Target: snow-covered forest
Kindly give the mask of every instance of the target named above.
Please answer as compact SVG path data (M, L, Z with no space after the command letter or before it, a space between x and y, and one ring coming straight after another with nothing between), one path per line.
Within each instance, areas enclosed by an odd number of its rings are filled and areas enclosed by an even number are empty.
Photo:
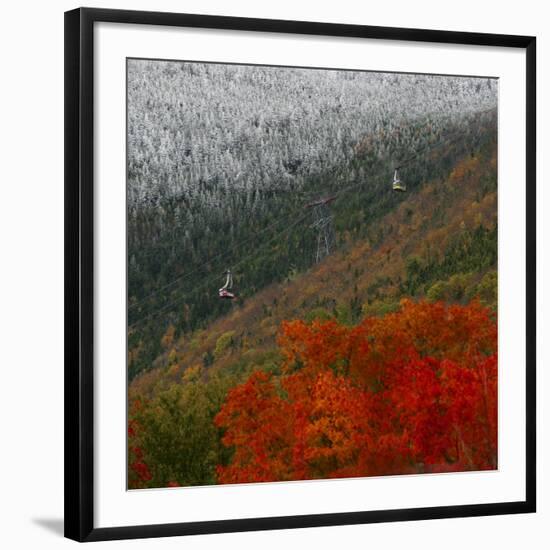
M149 367L160 351L160 339L169 324L180 334L200 328L227 311L227 305L216 298L223 271L231 266L243 300L268 285L312 266L315 236L307 221L290 231L308 199L352 185L359 186L332 207L338 241L366 239L374 243L378 237L370 232L372 222L396 206L404 198L387 191L393 167L421 151L433 151L420 157L403 172L411 191L426 182L444 178L456 161L495 136L498 83L495 79L233 65L147 60L128 60L128 278L130 377Z
M211 207L224 207L224 196L226 192L245 191L253 202L256 192L265 188L294 189L302 184L304 176L313 173L321 173L353 157L355 145L366 136L391 134L395 131L403 132L403 140L412 121L427 117L433 131L466 113L473 113L495 107L497 98L497 80L489 79L347 71L153 61L149 60L128 60L128 191L131 204L142 202L154 203L161 197L184 193L190 198L199 197ZM423 145L417 139L406 143L411 149ZM381 143L377 154L387 154L387 143Z

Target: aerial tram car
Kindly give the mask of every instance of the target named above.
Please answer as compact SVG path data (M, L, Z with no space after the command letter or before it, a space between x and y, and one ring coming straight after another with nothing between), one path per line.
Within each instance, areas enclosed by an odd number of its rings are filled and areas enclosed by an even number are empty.
M220 299L226 299L231 300L236 299L235 293L230 291L233 289L233 280L231 271L228 269L225 273L226 278L225 283L218 291Z
M398 173L399 167L394 168L394 174L393 178L392 187L393 191L404 192L406 191L406 184L402 181L401 180Z

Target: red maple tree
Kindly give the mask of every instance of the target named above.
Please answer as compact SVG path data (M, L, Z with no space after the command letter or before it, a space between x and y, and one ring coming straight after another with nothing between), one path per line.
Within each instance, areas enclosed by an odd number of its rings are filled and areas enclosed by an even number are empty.
M225 431L222 442L235 450L231 462L217 468L219 483L230 483L451 471L495 469L497 453L497 327L492 313L475 302L465 306L414 302L406 300L400 311L381 318L368 318L356 327L341 326L334 321L314 322L293 321L284 323L279 343L284 357L284 375L278 378L262 372L254 372L247 382L231 390L214 422Z

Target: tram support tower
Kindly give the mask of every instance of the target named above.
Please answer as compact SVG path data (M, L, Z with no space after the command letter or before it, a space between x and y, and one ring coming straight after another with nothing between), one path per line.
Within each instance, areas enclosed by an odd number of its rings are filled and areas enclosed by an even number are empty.
M332 213L330 209L330 205L336 198L336 196L331 196L307 204L306 207L311 209L313 214L313 223L311 227L317 229L317 242L315 262L318 263L332 252L335 246L335 235L333 223Z

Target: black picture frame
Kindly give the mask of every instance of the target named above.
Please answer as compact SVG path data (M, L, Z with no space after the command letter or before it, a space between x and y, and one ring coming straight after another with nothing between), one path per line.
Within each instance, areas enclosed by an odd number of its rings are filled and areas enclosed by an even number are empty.
M65 13L65 536L78 541L91 541L325 526L536 512L536 311L536 189L536 37L307 22L88 8L80 8ZM239 31L252 31L469 45L492 46L524 49L526 53L526 256L526 449L526 499L522 501L436 507L276 517L254 517L243 519L101 528L94 528L93 414L94 410L94 259L93 152L94 26L97 22L221 29Z

